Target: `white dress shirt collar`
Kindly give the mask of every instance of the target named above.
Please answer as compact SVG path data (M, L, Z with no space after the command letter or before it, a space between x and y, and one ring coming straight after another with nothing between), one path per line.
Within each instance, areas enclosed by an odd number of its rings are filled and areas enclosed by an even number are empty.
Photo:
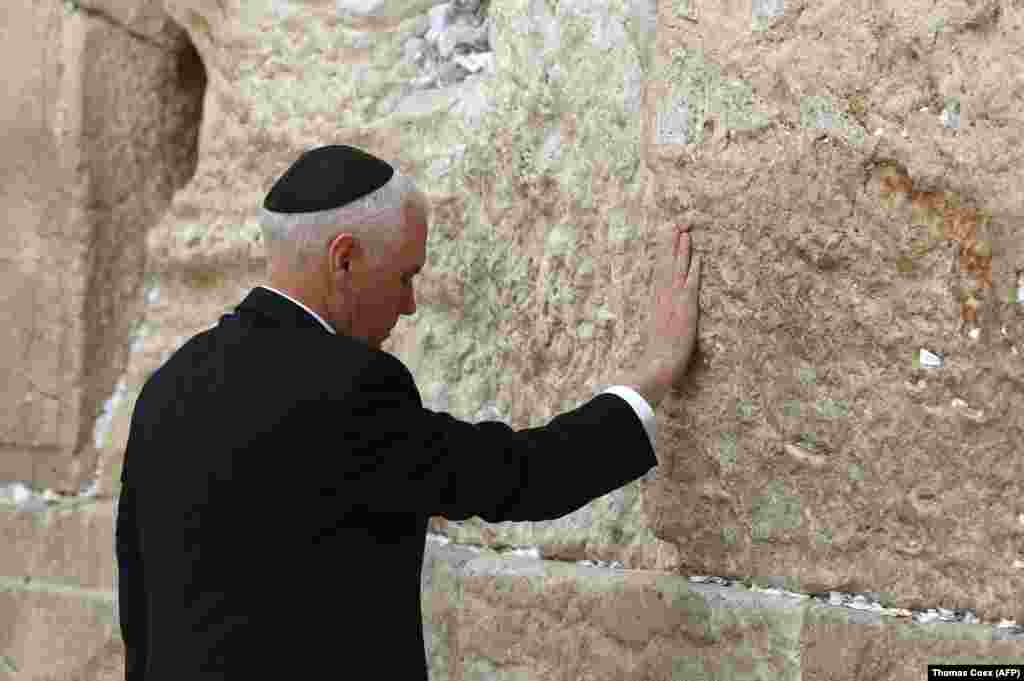
M319 315L312 310L307 306L301 302L281 291L266 285L260 285L261 287L274 292L284 297L299 306L311 315L318 321L332 334L337 335L335 330Z

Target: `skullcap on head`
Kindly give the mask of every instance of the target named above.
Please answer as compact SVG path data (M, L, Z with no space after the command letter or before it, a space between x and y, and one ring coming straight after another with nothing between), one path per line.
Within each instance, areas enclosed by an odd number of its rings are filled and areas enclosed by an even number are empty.
M301 155L275 183L265 199L263 206L269 211L279 213L301 213L322 211L341 207L375 191L385 185L393 177L394 169L388 163L359 149L343 145L327 145L308 150Z

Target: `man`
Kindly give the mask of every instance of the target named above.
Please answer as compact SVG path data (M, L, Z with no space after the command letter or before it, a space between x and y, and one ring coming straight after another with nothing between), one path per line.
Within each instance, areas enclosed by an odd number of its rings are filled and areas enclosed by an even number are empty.
M700 258L691 269L687 227L670 230L653 293L648 346L639 371L545 426L517 431L498 421L470 424L424 408L410 372L396 357L379 349L400 316L416 312L412 278L424 266L428 211L422 196L388 164L351 146L325 146L304 153L275 184L265 200L263 218L270 286L256 288L214 327L191 338L146 381L135 405L124 461L116 526L121 632L126 645L126 681L184 681L352 678L427 681L419 589L427 522L432 514L459 521L475 515L489 522L557 519L636 479L655 466L653 409L684 373L696 340Z

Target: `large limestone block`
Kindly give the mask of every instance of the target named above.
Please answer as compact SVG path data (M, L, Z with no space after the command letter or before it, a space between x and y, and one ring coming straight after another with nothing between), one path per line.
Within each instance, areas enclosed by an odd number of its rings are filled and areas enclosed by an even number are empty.
M485 403L520 427L534 425L590 396L604 370L634 356L638 332L636 295L624 295L635 278L644 278L653 258L654 236L643 206L649 178L640 168L640 97L643 78L638 53L649 48L651 21L632 21L635 10L563 3L555 16L543 3L496 5L450 21L485 22L489 36L509 34L500 45L457 44L451 58L484 55L493 66L476 73L461 66L452 74L433 46L450 25L436 13L409 8L369 24L312 8L250 4L237 16L179 2L169 9L189 32L212 75L209 86L196 175L149 238L153 272L210 270L263 260L254 213L272 181L304 147L333 142L357 144L390 159L417 178L433 199L435 218L428 245L429 271L419 290L420 312L415 322L402 320L389 345L413 370L423 387L439 381L451 388L451 411L469 418ZM147 314L148 336L139 351L163 358L175 349L184 330ZM557 61L562 32L573 49L594 49L573 79ZM408 60L403 44L420 39L427 56ZM188 328L192 333L217 321L197 314ZM616 342L615 333L633 336L631 343ZM536 57L547 49L549 69ZM195 296L180 304L187 315ZM531 25L543 26L546 33L524 30ZM611 73L616 86L602 90Z
M0 554L0 576L54 583L62 583L73 589L90 589L113 590L116 584L116 563L114 529L114 509L117 503L111 499L85 499L55 503L38 509L0 505L0 535L3 539L4 549Z
M0 132L4 147L0 201L9 220L0 247L2 290L0 348L0 401L0 481L19 480L35 488L74 494L90 486L96 473L98 449L93 437L97 418L126 363L128 329L135 318L145 261L144 234L171 195L187 178L198 116L196 90L202 90L201 71L180 28L146 36L125 28L105 14L71 3L14 3L4 9L3 39L0 43L9 95L0 104Z
M80 396L72 378L82 331L80 325L68 322L76 309L74 292L84 287L79 268L74 267L80 252L69 229L72 175L60 164L60 144L51 131L61 112L60 41L62 21L59 4L12 3L4 7L0 33L0 63L8 65L4 70L5 96L0 102L0 205L6 218L0 241L0 397L0 479L32 480L39 471L59 470L61 454L74 443L77 421L75 409Z
M220 312L237 304L248 287L266 280L244 273L248 265L264 262L254 213L270 184L304 147L333 142L356 144L388 158L416 177L432 199L434 209L426 275L417 291L417 319L401 321L387 346L412 368L428 404L466 419L499 418L522 428L536 425L590 397L607 371L636 360L646 280L655 255L650 176L640 164L642 75L654 38L654 4L640 2L627 6L584 3L493 3L462 14L445 5L377 12L373 20L358 13L336 15L317 6L249 4L238 14L197 3L176 3L168 8L189 34L211 72L196 176L175 198L165 219L149 235L151 275L145 329L130 366L129 393L190 335L215 323ZM569 518L536 531L527 523L500 529L503 542L543 544L547 555L621 557L623 542L634 565L665 567L679 564L676 547L646 532L636 484ZM487 26L487 40L456 42L447 61L439 49L450 29ZM126 434L130 410L127 405L117 414L114 432Z
M0 535L3 539L3 549L0 553L0 633L0 679L43 681L105 681L123 677L123 644L120 640L114 525L114 500L77 499L56 501L41 508L0 506Z
M70 589L51 584L19 583L3 576L0 580L0 611L3 615L3 626L0 630L0 681L106 681L119 678L113 674L118 671L123 680L123 644L120 640L115 601L109 591Z
M837 680L873 680L912 681L925 678L928 664L1024 664L1024 634L1005 634L985 626L962 624L920 624L854 612L837 608L820 607L808 610L803 623L802 639L803 649L801 668L804 678L826 681Z
M1024 9L993 3L917 2L845 3L720 3L660 3L659 30L648 101L647 160L656 171L657 203L695 224L693 240L704 257L700 353L681 400L670 398L662 411L685 430L668 429L660 447L676 462L647 492L649 521L656 536L678 544L684 571L788 576L802 592L838 588L889 591L907 607L934 604L975 609L989 618L1024 618L1024 515L1024 308L1017 301L1017 277L1024 264L1024 167L1019 141L1024 130L1024 100L1007 94L1022 91Z
M424 641L434 681L453 679L587 679L615 681L686 680L881 679L888 681L914 681L925 677L928 664L979 662L1017 664L1024 662L1024 634L1004 634L988 625L925 624L819 603L784 592L693 583L677 575L653 570L612 570L506 555L428 541L423 578Z

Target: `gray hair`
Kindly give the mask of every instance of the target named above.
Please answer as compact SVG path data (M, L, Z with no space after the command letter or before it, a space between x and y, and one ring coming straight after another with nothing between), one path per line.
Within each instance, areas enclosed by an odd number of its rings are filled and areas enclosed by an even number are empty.
M346 232L352 234L364 248L369 260L375 265L381 264L400 244L406 219L419 214L429 219L430 207L427 198L415 185L411 179L396 170L389 182L376 191L342 207L318 212L289 214L273 213L261 206L258 217L268 258L291 272L299 272L313 266L326 255L326 247L339 233Z

